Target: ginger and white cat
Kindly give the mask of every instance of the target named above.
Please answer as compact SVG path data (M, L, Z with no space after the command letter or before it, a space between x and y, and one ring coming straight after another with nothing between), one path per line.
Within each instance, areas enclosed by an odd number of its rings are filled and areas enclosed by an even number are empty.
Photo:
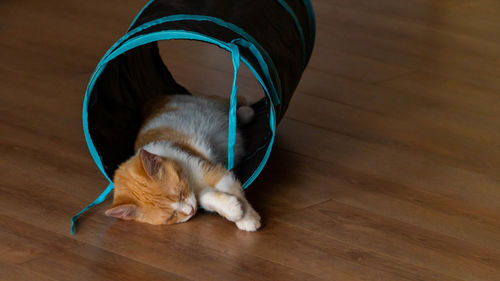
M227 156L228 116L229 104L213 99L183 95L163 97L161 102L156 101L156 108L150 111L140 131L135 144L136 154L121 165L115 173L114 180L115 189L113 207L105 212L107 216L153 224L171 224L185 222L195 214L198 205L202 206L205 210L215 212L229 220L235 222L238 228L247 231L256 231L260 226L260 217L245 198L241 184L230 171L226 170ZM250 121L254 113L252 107L242 106L237 111L238 121L245 123ZM243 156L243 143L239 132L237 132L235 151L235 163Z

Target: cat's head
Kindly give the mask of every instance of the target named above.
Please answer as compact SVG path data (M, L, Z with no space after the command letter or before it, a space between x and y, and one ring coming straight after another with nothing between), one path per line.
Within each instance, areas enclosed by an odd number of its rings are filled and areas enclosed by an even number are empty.
M128 220L133 220L157 225L162 224L171 224L185 222L195 214L197 204L195 196L193 192L190 188L185 174L181 166L175 161L171 159L161 157L142 149L140 152L121 165L115 173L114 180L114 198L113 207L104 213L108 216Z

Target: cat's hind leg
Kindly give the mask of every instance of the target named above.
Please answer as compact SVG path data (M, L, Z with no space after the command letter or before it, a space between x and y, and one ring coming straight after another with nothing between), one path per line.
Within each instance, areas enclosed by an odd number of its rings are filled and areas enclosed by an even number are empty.
M242 106L237 109L237 117L240 123L244 125L249 124L253 119L255 115L255 112L253 108L249 106Z

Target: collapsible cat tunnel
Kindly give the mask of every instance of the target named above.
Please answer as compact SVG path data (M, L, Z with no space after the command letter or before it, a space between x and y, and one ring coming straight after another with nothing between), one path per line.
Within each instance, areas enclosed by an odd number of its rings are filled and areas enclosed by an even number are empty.
M139 12L126 33L106 53L98 64L88 83L83 104L83 128L87 144L94 161L110 183L104 192L93 202L73 217L71 230L74 234L76 221L83 212L102 202L113 189L112 177L118 166L134 154L134 142L143 120L140 111L145 102L159 95L190 94L187 90L176 83L160 56L157 41L179 39L195 40L213 44L231 53L234 67L234 74L229 115L228 154L228 168L233 170L246 189L260 173L268 160L275 137L276 126L284 114L311 55L315 37L315 21L312 6L309 0L152 0ZM236 112L237 76L240 60L249 68L264 90L266 96L252 106L256 113L253 121L242 129L247 154L238 166L233 167L233 150L236 132Z

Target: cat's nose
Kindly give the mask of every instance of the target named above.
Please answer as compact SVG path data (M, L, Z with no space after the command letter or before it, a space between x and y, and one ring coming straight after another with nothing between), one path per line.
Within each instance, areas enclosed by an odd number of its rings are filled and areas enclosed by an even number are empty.
M196 207L191 207L191 210L188 215L190 216L194 215L196 211Z

